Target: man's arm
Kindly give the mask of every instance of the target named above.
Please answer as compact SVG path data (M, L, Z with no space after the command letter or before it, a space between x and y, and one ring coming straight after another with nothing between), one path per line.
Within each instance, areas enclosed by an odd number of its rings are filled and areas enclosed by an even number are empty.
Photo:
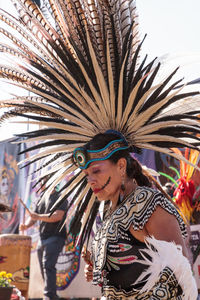
M32 218L30 215L29 217L25 223L26 224L20 224L19 226L19 230L22 231L26 230L31 227L36 223L36 220L32 219Z
M49 223L53 223L56 222L61 221L65 213L65 211L61 210L56 210L50 217L50 213L46 214L45 214L31 213L31 218L36 222L37 220Z

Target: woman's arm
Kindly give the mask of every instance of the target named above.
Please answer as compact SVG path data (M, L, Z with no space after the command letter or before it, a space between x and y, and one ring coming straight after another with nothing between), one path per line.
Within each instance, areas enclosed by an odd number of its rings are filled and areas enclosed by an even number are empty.
M135 231L131 225L130 230L131 234L137 239L143 242L145 241L145 237L149 236L153 236L155 239L159 240L163 240L169 242L175 242L175 244L183 246L182 247L184 257L185 255L188 259L189 258L188 251L186 247L185 242L183 239L179 225L177 220L175 216L169 213L165 210L159 206L158 205L156 209L154 212L151 217L150 217L143 230Z
M165 291L164 297L160 297L159 299L166 299L168 300L174 298L173 295L179 296L184 294L186 300L187 299L196 300L197 296L197 288L195 280L192 274L192 270L190 265L186 247L181 232L178 222L175 216L169 213L159 206L158 206L149 219L143 230L137 232L130 228L130 231L134 237L145 240L145 236L147 239L147 249L143 249L142 251L144 255L141 261L147 268L140 276L136 284L144 280L148 276L150 277L142 288L140 292L152 291L152 299L155 299L159 293ZM180 246L183 248L181 252Z
M182 245L183 255L186 256L189 260L189 257L187 249L181 233L181 231L177 220L175 216L169 213L165 210L159 206L158 206L155 211L149 219L145 227L147 231L149 236L155 236L153 237L159 240L163 240L169 242L173 242L178 245Z
M84 272L86 280L87 281L89 282L93 280L93 264L91 260L91 255L90 250L89 252L86 248L84 249L83 249L82 253L82 257L84 260L86 264L84 270Z

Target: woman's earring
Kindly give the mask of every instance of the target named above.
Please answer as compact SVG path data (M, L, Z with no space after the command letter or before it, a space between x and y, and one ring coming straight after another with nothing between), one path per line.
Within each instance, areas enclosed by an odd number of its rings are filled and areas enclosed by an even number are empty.
M121 189L124 193L125 189L125 182L124 177L123 175L121 186Z

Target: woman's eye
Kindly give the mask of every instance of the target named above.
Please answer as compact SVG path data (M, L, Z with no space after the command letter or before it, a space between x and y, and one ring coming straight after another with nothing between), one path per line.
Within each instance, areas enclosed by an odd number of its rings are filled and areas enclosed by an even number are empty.
M100 170L94 170L93 173L96 174L100 172Z

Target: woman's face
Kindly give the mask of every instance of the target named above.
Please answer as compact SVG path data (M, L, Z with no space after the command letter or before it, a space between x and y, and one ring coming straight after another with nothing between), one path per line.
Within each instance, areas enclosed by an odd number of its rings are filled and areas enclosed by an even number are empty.
M119 194L121 189L122 177L121 175L122 173L120 162L120 160L115 164L108 160L104 160L106 161L100 161L91 163L87 169L83 171L85 174L87 178L89 184L96 196L97 196L99 200L110 200L112 201L116 199L118 200Z
M8 179L9 178L5 177L1 180L0 185L0 193L5 196L8 195L9 188Z

